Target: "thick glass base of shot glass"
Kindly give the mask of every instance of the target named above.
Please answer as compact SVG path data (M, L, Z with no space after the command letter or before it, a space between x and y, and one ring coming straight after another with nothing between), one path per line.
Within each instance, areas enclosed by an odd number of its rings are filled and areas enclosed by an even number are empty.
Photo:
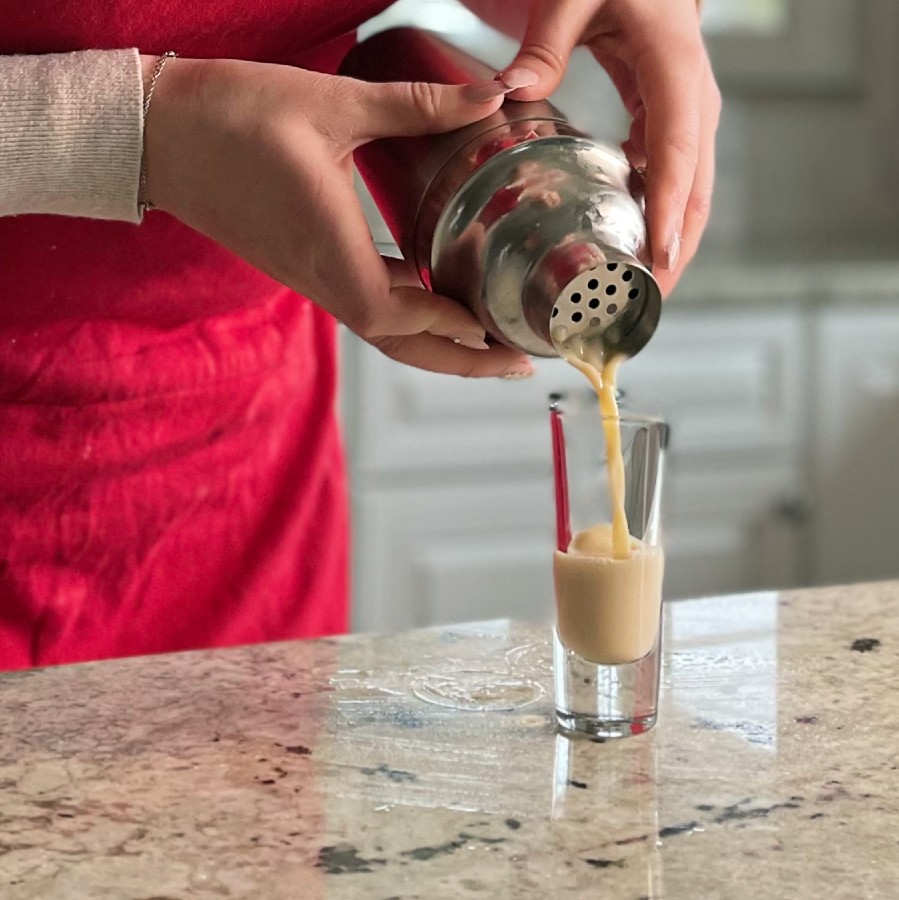
M636 662L617 665L602 665L587 660L565 647L554 628L554 685L557 724L564 734L604 740L640 734L654 727L657 718L660 666L660 635L651 652Z

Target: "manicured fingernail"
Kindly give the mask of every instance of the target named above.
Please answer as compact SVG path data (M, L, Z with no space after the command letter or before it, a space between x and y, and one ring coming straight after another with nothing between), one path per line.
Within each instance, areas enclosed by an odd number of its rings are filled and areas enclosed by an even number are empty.
M679 233L675 232L673 236L668 243L666 250L666 259L665 268L669 271L673 272L676 268L679 259L681 247L681 238Z
M489 349L489 346L483 338L475 334L467 335L464 334L453 338L453 343L464 346L471 349L484 350Z
M536 85L540 80L539 75L531 70L523 67L514 67L498 74L497 79L510 89L516 89L530 87Z
M515 380L529 378L535 374L535 369L528 363L519 363L508 370L502 377L507 380Z
M495 80L476 82L466 85L463 91L463 95L465 99L471 102L482 103L495 99L495 98L508 92L511 88Z

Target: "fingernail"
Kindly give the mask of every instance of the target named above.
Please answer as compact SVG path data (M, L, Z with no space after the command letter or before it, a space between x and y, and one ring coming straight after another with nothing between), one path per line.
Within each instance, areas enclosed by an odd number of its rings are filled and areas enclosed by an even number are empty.
M675 232L673 236L669 241L666 250L666 259L665 268L672 273L676 268L679 258L681 247L681 238L679 233Z
M471 102L482 103L487 102L508 92L511 88L495 80L476 82L466 85L463 91L463 95L465 99Z
M502 377L506 380L516 380L528 378L535 374L535 369L528 363L520 363L509 369Z
M462 335L453 338L453 343L464 346L471 349L482 350L489 349L489 346L482 337L475 335Z
M514 67L498 74L497 77L500 82L510 89L516 89L528 87L536 85L540 80L539 75L531 70L523 67Z

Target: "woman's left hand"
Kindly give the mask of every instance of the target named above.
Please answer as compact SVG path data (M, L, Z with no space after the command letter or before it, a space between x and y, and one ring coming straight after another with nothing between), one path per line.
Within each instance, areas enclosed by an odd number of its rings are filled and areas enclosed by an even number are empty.
M701 34L696 0L531 0L529 7L521 0L466 0L482 17L511 31L516 27L513 19L527 9L522 45L513 62L502 71L500 79L509 86L520 85L509 97L518 100L544 99L559 85L575 46L586 45L609 74L633 120L624 149L632 166L647 168L646 210L652 259L663 294L669 293L697 248L708 220L714 176L715 138L722 103Z

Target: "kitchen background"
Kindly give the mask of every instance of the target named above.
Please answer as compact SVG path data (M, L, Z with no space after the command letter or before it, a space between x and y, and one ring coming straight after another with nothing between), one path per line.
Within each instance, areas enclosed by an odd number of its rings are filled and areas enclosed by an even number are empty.
M720 132L715 208L703 248L666 307L659 330L646 351L624 366L620 380L629 410L665 415L673 427L666 490L666 597L679 598L724 592L899 577L899 210L899 4L892 0L704 0L704 26L725 102ZM354 548L354 625L357 630L388 630L494 616L544 620L551 614L552 496L546 397L553 390L583 389L583 377L561 361L538 361L539 375L524 382L469 382L401 367L347 333L344 344L343 407L353 482ZM516 45L486 27L454 0L401 0L362 33L410 23L437 31L499 68L511 59ZM578 56L554 101L576 124L597 136L620 141L628 123L613 90L592 57ZM383 253L396 255L389 234L372 209L372 232Z

